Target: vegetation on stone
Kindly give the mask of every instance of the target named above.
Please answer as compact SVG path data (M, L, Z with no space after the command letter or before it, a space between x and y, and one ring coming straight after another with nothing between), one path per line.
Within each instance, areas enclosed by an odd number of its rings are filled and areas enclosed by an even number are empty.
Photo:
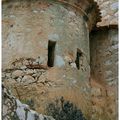
M69 101L63 99L65 98L61 97L60 99L56 99L55 102L51 103L49 103L46 109L48 115L53 116L54 119L59 120L86 120L81 110L74 105L74 104Z

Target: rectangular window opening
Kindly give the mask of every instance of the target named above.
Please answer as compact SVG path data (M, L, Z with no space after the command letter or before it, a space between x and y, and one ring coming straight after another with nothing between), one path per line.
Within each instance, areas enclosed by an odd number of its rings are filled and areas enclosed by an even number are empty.
M56 41L53 41L49 40L48 43L48 63L47 63L49 67L53 67L54 66L54 62L55 54L54 56L55 52L55 49Z
M76 58L75 62L76 64L77 69L79 70L80 68L80 58L82 55L82 53L80 49L77 49Z

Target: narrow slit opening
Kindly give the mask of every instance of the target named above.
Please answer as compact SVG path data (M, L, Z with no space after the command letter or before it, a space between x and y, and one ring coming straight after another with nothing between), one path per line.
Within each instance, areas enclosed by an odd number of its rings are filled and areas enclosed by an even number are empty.
M82 55L82 53L80 49L77 49L76 58L75 62L76 64L77 69L79 70L80 68L80 58Z
M49 40L48 43L48 61L47 65L50 67L53 67L54 65L55 51L55 49L56 41L53 41Z

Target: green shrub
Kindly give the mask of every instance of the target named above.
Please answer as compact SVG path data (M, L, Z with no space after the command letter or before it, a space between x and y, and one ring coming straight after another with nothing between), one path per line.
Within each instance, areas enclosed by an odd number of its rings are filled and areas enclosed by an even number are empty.
M59 100L55 100L55 102L51 103L48 104L46 108L46 114L51 116L56 120L86 120L83 115L80 109L79 109L74 105L72 105L74 104L68 101L65 101L63 97L62 96Z

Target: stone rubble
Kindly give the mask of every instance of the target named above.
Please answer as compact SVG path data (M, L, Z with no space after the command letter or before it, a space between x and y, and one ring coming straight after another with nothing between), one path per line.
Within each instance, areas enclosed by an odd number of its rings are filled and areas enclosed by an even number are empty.
M50 116L46 116L38 113L30 109L28 105L24 104L23 104L17 99L13 96L11 94L4 86L3 84L2 88L2 92L3 96L2 94L3 106L2 105L3 109L2 114L3 112L2 116L2 120L56 120L54 119Z
M30 64L28 63L32 64L35 63L33 64L38 65L42 62L40 62L41 60L39 56L38 58L34 59L30 59L26 58L17 60L13 63L11 63L15 65L14 66L13 65L9 71L9 69L3 70L2 76L2 80L4 81L8 81L12 79L14 81L19 82L17 83L21 83L25 85L26 85L36 82L40 80L40 76L46 72L46 70L42 69L30 69L25 66ZM22 66L19 66L20 65Z

